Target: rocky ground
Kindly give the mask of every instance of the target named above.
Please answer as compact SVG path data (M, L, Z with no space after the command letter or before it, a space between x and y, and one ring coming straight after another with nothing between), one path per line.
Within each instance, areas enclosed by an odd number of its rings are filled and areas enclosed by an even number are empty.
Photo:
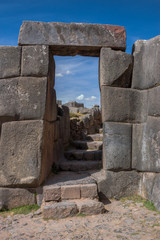
M11 240L9 239L24 240L31 239L35 240L39 239L40 240L64 240L74 240L78 239L89 240L113 240L117 239L126 240L134 239L147 240L160 239L160 214L157 212L148 210L144 207L142 203L136 203L130 200L124 202L113 200L111 204L106 204L107 213L99 215L87 216L78 216L70 218L57 220L43 220L39 210L37 214L31 213L27 215L14 215L14 216L2 213L0 215L0 240Z

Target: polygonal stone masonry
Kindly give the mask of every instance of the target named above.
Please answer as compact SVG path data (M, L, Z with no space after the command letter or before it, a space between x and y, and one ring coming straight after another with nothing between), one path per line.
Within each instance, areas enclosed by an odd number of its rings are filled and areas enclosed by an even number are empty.
M138 171L155 172L160 172L160 118L158 117L153 117L149 116L146 123L140 124L134 124L133 127L132 148L132 168L138 170Z
M21 47L7 46L0 46L0 78L16 77L20 75L21 65Z
M131 168L131 157L132 137L132 125L130 124L118 123L110 122L107 122L103 123L103 168L109 170L130 170Z
M136 41L133 47L134 64L133 71L132 84L132 88L141 89L147 89L156 86L160 83L160 35L148 40L140 40Z
M27 189L15 188L0 188L0 210L5 209L9 209L18 207L27 205L31 205L36 203L35 194Z
M49 55L49 47L44 45L35 45L33 46L23 46L22 49L22 71L21 69L22 76L39 76L37 77L43 76L47 76L48 74L49 68L49 64L52 64L48 61L50 60ZM53 65L53 69L54 71L54 67Z
M152 88L148 90L149 94L148 101L148 115L151 116L160 117L160 86L158 86L153 88Z
M100 90L102 85L104 85L118 87L122 87L129 88L131 85L131 80L133 64L133 59L132 55L130 55L124 52L120 51L115 51L109 48L101 48L100 54L99 67L100 88Z
M115 122L128 122L137 123L146 122L148 113L148 93L146 90L142 91L132 89L124 88L110 87L106 86L102 86L101 89L101 94L102 116L102 122L110 121Z
M1 140L0 147L0 186L13 186L11 187L20 186L25 186L36 187L40 185L46 178L51 170L52 164L54 160L53 152L54 132L54 124L41 120L33 120L35 121L30 121L10 122L2 124Z
M55 121L57 117L56 100L56 95L55 90L51 89L52 88L48 89L48 79L45 77L41 78L27 77L18 77L20 78L1 79L0 82L0 119L4 121L5 120L16 120L21 119L19 120L34 119L45 119L49 121Z

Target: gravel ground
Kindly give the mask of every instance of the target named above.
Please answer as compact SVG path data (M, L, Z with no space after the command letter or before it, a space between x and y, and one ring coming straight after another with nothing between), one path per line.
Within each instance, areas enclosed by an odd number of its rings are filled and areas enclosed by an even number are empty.
M126 240L134 239L143 240L143 239L147 240L160 239L160 214L156 212L147 210L146 208L142 206L142 203L135 203L132 201L121 202L119 201L113 200L111 204L106 204L107 213L99 215L88 216L82 217L73 217L64 219L56 220L43 220L41 213L38 215L31 213L27 215L15 215L13 216L9 215L4 217L0 213L0 240L9 240L13 239L20 240L26 240L30 239L37 240L53 240L74 240L78 239L89 240L113 240L117 239Z

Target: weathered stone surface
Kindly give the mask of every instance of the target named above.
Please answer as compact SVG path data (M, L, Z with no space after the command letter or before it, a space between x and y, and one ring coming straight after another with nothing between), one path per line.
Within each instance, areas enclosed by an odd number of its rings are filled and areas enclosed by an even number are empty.
M148 105L149 103L148 110L148 115L151 116L155 116L159 117L160 115L160 86L156 87L155 87L151 89L149 89L149 96Z
M21 47L7 46L0 46L0 78L13 77L18 76L20 75L21 53Z
M119 171L121 172L105 171L104 170L96 174L93 174L93 176L97 183L98 188L99 196L103 198L113 198L113 197L118 199L122 197L135 195L138 194L139 187L140 175L135 171Z
M160 35L148 40L140 40L136 41L133 47L134 64L132 82L132 88L143 89L147 89L151 87L155 86L160 83Z
M23 76L47 76L49 69L49 47L44 45L38 46L34 45L36 46L23 46L22 49L22 69L21 71ZM53 68L54 70L54 65Z
M155 207L160 211L160 174L158 173L140 173L141 179L139 186L139 195L140 195L145 198L149 200L154 203Z
M0 80L0 119L1 121L5 121L9 120L16 119L18 118L19 110L19 104L20 104L18 100L18 91L17 87L18 83L18 78L14 78L16 79L4 79Z
M59 201L61 198L61 188L58 186L45 186L44 189L44 199L46 202L49 201Z
M21 185L26 186L31 186L35 187L41 184L45 180L49 173L51 169L53 161L53 152L52 148L53 140L53 124L40 120L36 120L34 121L28 121L12 122L4 123L2 126L1 140L0 147L0 186L17 186Z
M101 91L102 114L102 120L103 122L107 121L120 122L131 122L135 123L144 122L147 120L148 104L148 92L146 91L142 91L131 89L123 88L119 88L104 86L102 86Z
M126 170L131 168L131 156L132 136L132 125L130 124L117 123L109 122L105 122L103 125L103 134L104 138L103 143L103 168L109 170L115 170L122 169Z
M75 161L70 160L72 161L61 161L59 165L60 169L64 171L73 171L77 172L82 171L92 170L99 169L102 167L102 161L90 161L88 160L86 164L86 160L84 161L80 160L82 161L74 160Z
M0 188L0 202L1 208L9 209L18 207L26 205L30 205L35 204L35 194L26 189L14 188Z
M88 198L93 199L98 198L97 189L97 185L95 184L84 184L86 185L81 185L81 198Z
M81 191L80 185L65 185L67 186L62 186L61 189L61 198L62 200L73 199L80 199L81 195L80 194L80 189Z
M80 214L81 213L87 215L92 215L101 214L105 212L106 211L102 202L99 202L95 200L82 200L80 201L76 201L76 203Z
M156 117L148 117L147 123L141 124L137 124L133 125L133 131L132 156L132 168L136 169L140 171L160 172L160 118Z
M76 215L78 212L77 206L74 202L64 201L65 202L61 202L47 205L48 206L44 206L43 211L43 216L45 219L50 218L58 219L60 218L64 218Z
M99 69L100 87L100 89L102 85L114 86L115 87L123 87L127 88L131 86L131 77L133 64L132 63L132 56L124 52L120 51L115 51L109 48L101 48L100 55Z
M22 119L20 120L31 119L45 119L49 121L53 121L57 119L56 98L56 94L54 90L48 87L48 82L47 78L19 77L21 78L2 79L0 82L0 119L3 120Z
M48 22L50 23L40 22L24 21L21 27L19 37L19 45L48 45L53 46L53 53L60 55L75 55L80 54L78 55L99 56L99 51L101 47L110 47L116 49L125 50L126 46L126 35L125 28L123 27L111 25L90 24L86 23L68 23Z
M59 171L58 174L50 176L47 180L46 183L47 185L51 185L53 186L54 184L59 186L70 185L79 185L90 184L95 183L95 180L90 177L88 173L89 172L82 172L76 173L71 171L67 172L63 171Z

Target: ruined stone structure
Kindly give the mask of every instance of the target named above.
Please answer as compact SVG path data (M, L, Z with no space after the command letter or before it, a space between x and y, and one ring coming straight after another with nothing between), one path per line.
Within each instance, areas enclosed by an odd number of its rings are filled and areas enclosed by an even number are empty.
M21 205L31 204L36 201L40 202L44 192L44 201L60 201L65 199L82 198L87 198L87 192L93 199L98 197L95 189L97 185L99 195L109 198L118 197L134 194L139 194L154 202L157 208L160 209L160 109L160 36L147 40L136 41L133 48L133 55L125 54L126 42L126 35L124 27L94 24L25 22L21 26L18 47L0 46L0 119L1 127L0 150L0 200L1 208L5 207L9 208ZM99 173L91 173L93 180L81 181L67 188L61 184L43 189L39 187L49 176L53 163L58 164L63 154L60 120L57 116L56 93L54 89L55 73L54 55L73 56L77 54L84 56L95 56L100 58L99 67L99 79L101 95L101 102L103 129L103 170ZM55 207L65 213L64 217L77 212L77 206L73 202L64 207L60 202ZM55 214L53 207L45 206L44 216L49 217ZM103 213L103 207L97 203L96 208ZM80 205L79 209L85 209L84 205ZM37 198L34 196L37 191ZM93 202L89 204L93 207Z

